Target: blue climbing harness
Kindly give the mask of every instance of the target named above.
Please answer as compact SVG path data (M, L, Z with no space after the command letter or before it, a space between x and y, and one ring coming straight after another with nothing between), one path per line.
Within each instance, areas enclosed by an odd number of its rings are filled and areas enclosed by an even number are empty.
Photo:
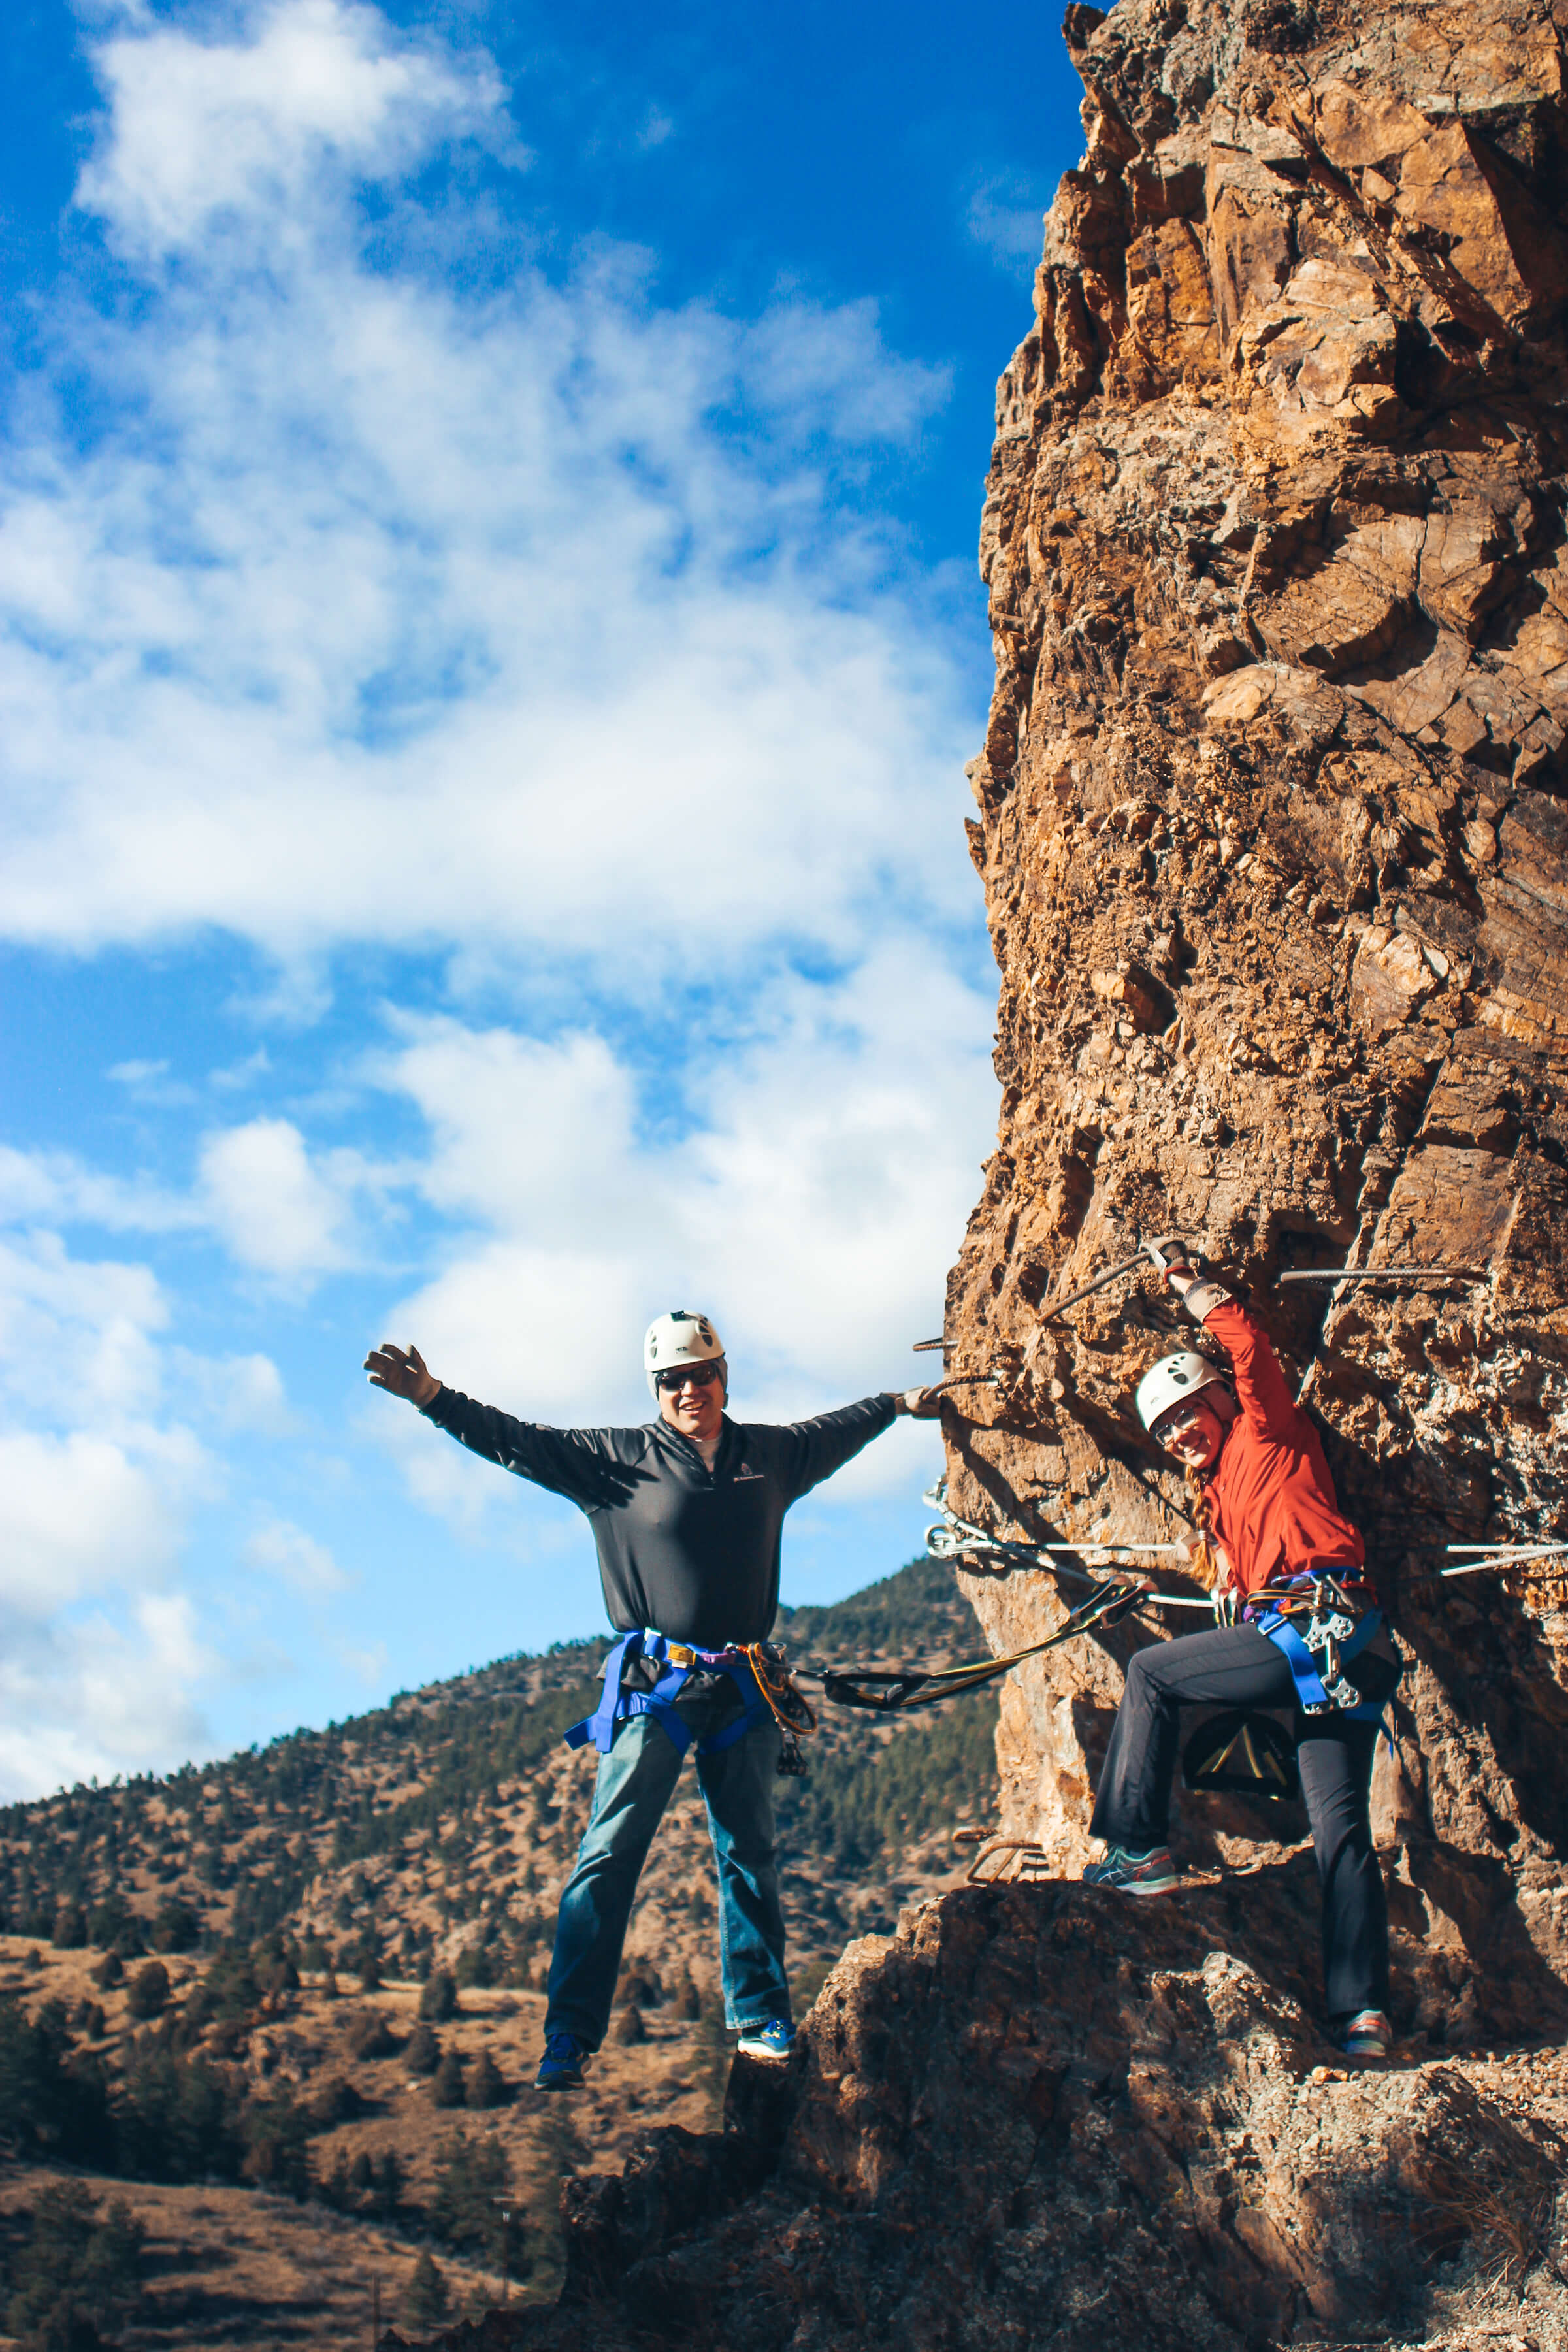
M1334 1711L1351 1719L1384 1724L1385 1704L1366 1699L1342 1670L1373 1640L1384 1621L1383 1610L1373 1607L1358 1618L1316 1595L1303 1633L1276 1606L1251 1621L1279 1649L1290 1669L1300 1707L1309 1717ZM1307 1575L1291 1580L1302 1590L1321 1584L1321 1579Z
M661 1633L636 1630L624 1635L605 1659L601 1700L594 1714L564 1732L565 1744L575 1749L591 1742L602 1755L610 1751L616 1723L637 1715L652 1715L682 1758L692 1744L693 1733L678 1713L675 1701L693 1672L724 1673L735 1685L745 1709L740 1717L699 1743L699 1754L713 1755L735 1744L773 1716L759 1689L752 1665L742 1651L703 1652L683 1644L671 1644ZM623 1689L625 1667L641 1656L662 1669L651 1690Z

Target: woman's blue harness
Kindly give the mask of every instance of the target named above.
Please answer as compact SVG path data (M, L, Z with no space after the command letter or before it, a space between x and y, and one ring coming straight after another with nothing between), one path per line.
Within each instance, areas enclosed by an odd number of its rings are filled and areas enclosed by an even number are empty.
M610 1752L616 1723L639 1715L652 1715L682 1758L693 1743L693 1732L678 1713L675 1701L693 1672L715 1672L729 1675L742 1698L743 1715L697 1744L700 1755L712 1755L735 1744L773 1716L759 1690L752 1667L742 1650L706 1652L669 1642L661 1633L636 1630L622 1636L605 1662L602 1697L594 1714L565 1731L564 1743L575 1749L591 1742L602 1755ZM651 1690L623 1689L625 1666L641 1656L662 1669Z
M1364 1699L1357 1686L1340 1671L1369 1643L1384 1622L1383 1610L1374 1607L1359 1617L1317 1601L1302 1632L1276 1606L1250 1621L1280 1650L1291 1672L1300 1709L1308 1717L1335 1712L1353 1719L1384 1723L1385 1705ZM1321 1581L1310 1574L1290 1580L1304 1589Z

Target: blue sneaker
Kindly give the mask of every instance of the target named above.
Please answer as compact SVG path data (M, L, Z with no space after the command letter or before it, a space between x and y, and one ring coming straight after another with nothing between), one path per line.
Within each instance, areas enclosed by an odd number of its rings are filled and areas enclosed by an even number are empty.
M737 2053L771 2063L784 2062L790 2057L795 2037L795 2030L789 2019L775 2018L761 2025L742 2029L737 2046Z
M570 2033L559 2032L549 2037L535 2079L535 2090L549 2092L573 2091L584 2087L589 2053L586 2045Z
M1160 1846L1143 1853L1108 1844L1104 1861L1088 1865L1082 1874L1083 1883L1136 1896L1147 1896L1168 1893L1180 1884L1168 1847Z

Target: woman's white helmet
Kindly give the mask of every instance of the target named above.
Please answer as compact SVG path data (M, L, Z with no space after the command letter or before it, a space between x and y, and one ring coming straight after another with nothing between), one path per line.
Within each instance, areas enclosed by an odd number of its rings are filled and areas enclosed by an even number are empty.
M1161 1360L1143 1375L1136 1391L1135 1405L1144 1429L1152 1433L1163 1414L1211 1383L1227 1386L1224 1374L1205 1357L1194 1351L1184 1351Z
M676 1365L722 1360L723 1346L712 1323L706 1317L683 1310L673 1310L657 1318L648 1328L645 1339L644 1359L650 1391L658 1398L657 1374Z

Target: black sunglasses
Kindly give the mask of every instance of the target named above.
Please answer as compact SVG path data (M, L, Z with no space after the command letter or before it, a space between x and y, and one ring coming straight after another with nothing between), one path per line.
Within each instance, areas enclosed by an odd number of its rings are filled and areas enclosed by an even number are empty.
M721 1369L717 1361L710 1360L668 1368L658 1372L655 1377L657 1390L662 1393L675 1392L689 1383L697 1387L705 1387L721 1378Z

